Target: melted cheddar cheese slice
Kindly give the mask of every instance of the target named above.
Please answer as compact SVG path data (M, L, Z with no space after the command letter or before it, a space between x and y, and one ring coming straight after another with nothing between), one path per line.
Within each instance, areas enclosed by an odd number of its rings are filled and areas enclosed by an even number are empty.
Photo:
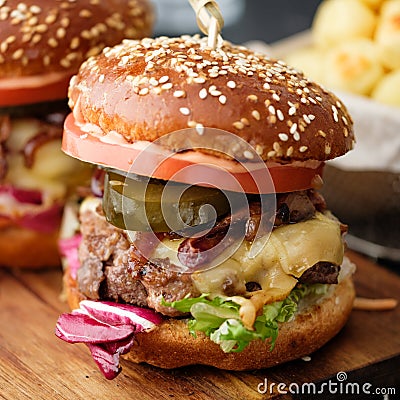
M193 273L192 278L198 290L202 293L209 293L210 297L221 296L226 296L225 286L230 285L230 292L241 295L246 295L246 282L257 282L263 289L254 293L254 302L258 304L265 304L284 299L296 285L297 279L308 269L320 261L325 261L339 266L343 259L344 248L340 230L340 224L328 214L324 214L317 212L314 218L303 222L287 225L274 229L268 239L264 238L258 239L260 243L254 243L255 246L259 245L260 249L254 257L251 252L252 243L244 241L232 256L218 265L208 270ZM154 251L151 258L169 258L172 264L181 265L177 257L177 251L181 240L164 240Z

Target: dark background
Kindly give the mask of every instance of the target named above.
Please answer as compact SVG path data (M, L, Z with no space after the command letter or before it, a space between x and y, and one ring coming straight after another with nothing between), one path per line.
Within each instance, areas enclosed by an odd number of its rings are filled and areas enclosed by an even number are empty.
M235 24L226 26L222 32L223 38L238 44L253 40L260 40L270 43L310 28L316 9L323 0L246 0L244 14ZM165 34L168 36L180 35L186 33L195 33L186 31L183 26L187 21L179 21L170 22L176 16L180 9L172 6L168 6L169 2L173 4L174 0L152 0L163 5L163 9L155 9L163 14L157 16L157 18L163 21L170 21L168 30L157 29L160 25L156 25L156 36ZM189 12L189 18L193 18L193 25L196 27L194 11L192 16ZM227 17L227 11L223 9L221 0L220 1L223 16ZM184 4L183 0L180 4Z
M241 21L223 30L222 34L224 38L235 43L240 43L252 40L262 40L268 43L287 37L293 34L304 30L310 28L315 12L322 0L247 0L246 3L245 13Z

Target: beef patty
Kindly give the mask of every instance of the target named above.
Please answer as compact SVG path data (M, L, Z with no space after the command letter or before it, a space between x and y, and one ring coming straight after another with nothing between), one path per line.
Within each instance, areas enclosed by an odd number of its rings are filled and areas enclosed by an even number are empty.
M137 251L135 245L131 243L125 231L115 227L107 222L100 207L96 211L86 210L80 214L82 239L79 251L79 257L81 265L77 273L77 282L80 292L91 299L109 300L153 308L157 311L170 316L178 316L179 312L172 308L163 306L159 301L162 297L169 302L179 300L186 296L195 297L200 295L193 282L190 274L178 272L176 268L171 268L169 259L157 260L157 264L150 262ZM326 208L323 199L317 192L311 190L277 195L277 210L274 220L274 226L302 221L313 217L316 211L322 211ZM318 263L306 271L304 278L299 282L310 283L336 283L340 267L326 263ZM254 201L250 206L250 218L244 222L245 232L245 240L252 240L260 219L260 206ZM198 245L208 247L204 243L208 237L197 238L195 242L191 239L185 239L180 246L187 254ZM214 238L229 225L231 216L226 216L207 234ZM138 233L138 240L147 240L146 233ZM253 292L252 283L247 282L246 287ZM170 234L160 234L160 239ZM147 245L151 248L153 244L148 241Z

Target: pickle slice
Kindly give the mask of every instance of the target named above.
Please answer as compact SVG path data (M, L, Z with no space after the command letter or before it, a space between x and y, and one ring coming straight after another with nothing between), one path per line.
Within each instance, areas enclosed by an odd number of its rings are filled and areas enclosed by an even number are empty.
M103 202L103 208L107 221L119 228L134 231L173 232L179 233L194 227L209 227L221 216L230 212L230 205L229 201L223 192L217 189L198 186L194 186L173 182L168 182L140 176L134 174L124 175L107 169L105 176Z

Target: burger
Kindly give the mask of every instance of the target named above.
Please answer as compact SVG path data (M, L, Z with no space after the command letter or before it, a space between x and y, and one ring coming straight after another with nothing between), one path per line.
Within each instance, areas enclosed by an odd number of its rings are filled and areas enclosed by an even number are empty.
M152 11L147 1L139 0L131 2L119 1L31 1L1 0L0 5L0 266L13 267L46 267L60 265L57 243L57 236L64 202L72 187L85 179L87 167L63 154L60 149L64 118L68 114L67 95L69 80L86 58L99 53L104 47L117 44L125 37L140 38L149 35L152 23Z
M85 61L69 86L69 102L72 112L65 120L62 148L66 154L96 166L92 183L93 193L79 204L77 217L69 220L70 236L64 240L69 250L64 279L65 290L71 312L59 316L55 335L70 343L86 343L95 361L108 379L114 378L120 370L120 356L135 363L147 363L164 369L202 363L230 371L265 368L310 354L321 347L343 327L351 312L354 295L352 276L355 268L344 255L344 234L347 228L332 215L318 190L321 186L323 166L326 160L343 155L354 146L352 121L344 105L337 97L284 63L223 40L214 50L199 35L183 37L128 40Z

